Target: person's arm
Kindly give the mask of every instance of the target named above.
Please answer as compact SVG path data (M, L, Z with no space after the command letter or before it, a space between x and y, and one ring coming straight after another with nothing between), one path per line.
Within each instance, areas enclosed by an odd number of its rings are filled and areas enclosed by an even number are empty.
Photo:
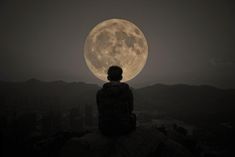
M129 108L130 113L132 113L134 109L133 98L133 94L130 88L128 90L129 95L128 93L129 97L128 98L129 102L128 100Z
M100 93L100 89L98 92L97 90L96 97L96 102L98 110L99 110L99 103L100 103L99 99L100 95L99 97Z

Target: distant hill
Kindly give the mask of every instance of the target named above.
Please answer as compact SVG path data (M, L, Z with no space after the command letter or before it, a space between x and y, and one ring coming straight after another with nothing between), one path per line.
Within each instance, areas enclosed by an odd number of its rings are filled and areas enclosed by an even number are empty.
M47 82L41 81L35 79L31 79L25 82L0 82L0 96L1 94L0 100L1 106L18 106L19 110L24 108L28 109L29 108L37 110L40 109L45 110L49 108L57 109L61 108L64 109L73 107L77 107L81 105L90 104L95 104L95 96L98 89L98 85L93 84L89 84L81 82L77 82L69 83L62 81Z
M165 112L169 115L178 118L188 121L203 123L203 120L206 124L208 121L217 122L231 121L235 118L234 114L235 108L235 89L230 89L226 90L220 89L210 86L205 85L199 86L194 86L182 84L176 85L169 85L157 84L155 85L135 90L135 96L137 105L140 110L145 110L143 109L152 110L157 110Z
M190 120L196 122L202 122L205 120L219 122L230 121L234 119L235 103L235 90L233 89L226 90L220 89L210 86L194 86L181 84L177 85L169 85L158 84L151 86L137 89L133 89L134 95L135 109L142 111L160 111L172 116L185 120ZM97 90L101 87L97 85L78 82L69 83L61 81L45 82L34 79L31 79L25 82L0 82L0 108L3 112L7 108L8 112L10 109L18 111L21 110L26 110L30 107L30 110L45 110L49 108L68 108L75 107L79 105L90 104L95 105L95 99Z

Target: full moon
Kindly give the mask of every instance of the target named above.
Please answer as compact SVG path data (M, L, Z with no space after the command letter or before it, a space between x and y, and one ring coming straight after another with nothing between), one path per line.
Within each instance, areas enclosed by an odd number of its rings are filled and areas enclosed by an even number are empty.
M132 79L139 74L139 73L143 68L146 62L148 54L148 48L147 41L143 33L136 25L129 21L122 19L110 19L102 22L98 24L91 30L86 39L84 49L84 55L87 66L96 77L104 81L108 81L107 78L107 71L110 66L115 65L120 66L123 70L123 81L128 81Z

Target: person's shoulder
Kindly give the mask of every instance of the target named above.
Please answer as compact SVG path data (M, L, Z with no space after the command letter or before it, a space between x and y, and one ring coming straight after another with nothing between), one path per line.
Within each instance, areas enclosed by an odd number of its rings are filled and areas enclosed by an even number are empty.
M103 89L111 86L111 83L109 82L105 82L107 83L104 83L101 89Z
M98 89L96 94L99 95L103 90L103 86Z
M125 88L130 88L128 84L123 82L121 82L121 86L123 86Z
M129 85L127 83L121 82L108 82L104 84L103 83L103 88L102 89L113 87L115 87L129 89Z

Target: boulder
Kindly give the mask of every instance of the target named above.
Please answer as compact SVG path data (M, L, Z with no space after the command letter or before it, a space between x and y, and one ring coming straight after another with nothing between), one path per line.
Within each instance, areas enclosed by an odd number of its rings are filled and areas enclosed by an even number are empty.
M61 157L103 157L152 157L157 155L164 156L190 156L190 153L180 145L175 142L170 140L160 132L156 129L149 127L142 126L136 128L136 130L129 134L124 136L114 137L107 137L103 135L97 130L93 132L89 133L82 137L78 138L73 138L66 142L62 149L60 150L59 155Z

